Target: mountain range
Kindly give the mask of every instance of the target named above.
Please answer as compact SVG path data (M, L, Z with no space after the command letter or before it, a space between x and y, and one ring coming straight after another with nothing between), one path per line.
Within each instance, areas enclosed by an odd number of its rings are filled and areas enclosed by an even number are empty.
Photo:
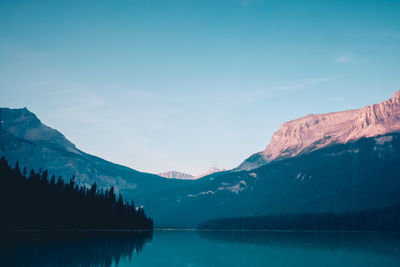
M220 169L215 167L211 167L209 170L199 175L195 176L188 174L176 171L170 171L162 173L158 173L157 175L158 175L165 178L178 179L198 179L211 174L219 172L226 171L225 169Z
M176 171L169 171L167 172L160 173L156 174L158 175L165 178L176 179L194 179L195 177L189 174L184 173Z
M59 132L42 124L34 114L26 109L0 109L0 156L5 156L13 165L18 159L21 167L49 169L50 173L62 175L65 180L75 174L78 184L90 186L94 181L101 187L115 186L128 199L135 199L136 203L145 207L146 211L153 217L156 225L175 227L195 227L198 223L212 218L274 214L335 211L340 212L387 206L400 201L400 90L389 99L381 103L355 110L307 116L284 123L273 136L270 143L264 151L254 154L233 170L212 173L196 180L169 179L156 175L140 172L90 155L78 149ZM162 174L170 178L179 178L177 173Z

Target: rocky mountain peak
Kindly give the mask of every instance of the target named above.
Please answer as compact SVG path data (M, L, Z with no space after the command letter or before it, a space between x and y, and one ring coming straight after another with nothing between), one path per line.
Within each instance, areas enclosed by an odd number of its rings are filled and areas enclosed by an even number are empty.
M400 90L397 91L393 94L392 99L395 99L396 97L396 99L400 98Z
M16 109L6 108L0 108L0 119L3 123L12 124L17 124L22 123L26 124L31 123L40 123L40 121L36 116L35 114L31 112L25 107L23 108Z
M35 143L51 143L55 145L60 146L68 150L68 151L78 153L75 147L75 145L68 141L61 133L56 130L45 125L41 122L35 114L30 111L26 108L13 109L9 108L0 108L0 116L1 130L11 135L24 140Z
M398 131L400 130L400 90L394 93L393 97L381 103L368 106L360 109L322 114L311 114L295 120L283 123L278 131L274 133L270 143L262 153L267 163L268 162L279 159L295 156L302 153L306 153L318 149L334 144L342 144L365 137L372 137Z

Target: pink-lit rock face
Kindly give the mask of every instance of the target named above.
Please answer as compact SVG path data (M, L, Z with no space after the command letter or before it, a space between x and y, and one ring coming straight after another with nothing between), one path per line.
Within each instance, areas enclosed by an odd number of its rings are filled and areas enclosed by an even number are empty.
M372 105L361 109L323 114L315 115L313 114L282 124L279 130L274 133L270 143L262 153L266 161L270 162L276 159L291 157L325 147L334 144L340 144L359 139L363 137L371 137L385 134L400 131L400 90L394 93L393 97L381 103Z

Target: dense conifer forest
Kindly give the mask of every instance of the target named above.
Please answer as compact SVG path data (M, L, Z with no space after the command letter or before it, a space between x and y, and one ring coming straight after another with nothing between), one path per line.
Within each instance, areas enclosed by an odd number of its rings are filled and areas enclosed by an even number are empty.
M210 220L200 224L198 227L199 229L232 230L287 230L310 231L400 231L400 204L389 207L364 210L359 212L349 213L315 213L305 214L275 215L248 217L226 218Z
M121 193L117 196L113 187L105 190L97 188L96 183L89 188L76 185L74 177L68 182L54 176L48 177L48 171L37 171L31 170L28 175L26 169L21 172L18 162L14 168L10 167L3 156L0 160L0 182L1 186L0 201L0 208L2 229L11 230L34 230L91 229L153 229L153 219L146 217L143 208L136 208L133 201L129 204L123 200Z

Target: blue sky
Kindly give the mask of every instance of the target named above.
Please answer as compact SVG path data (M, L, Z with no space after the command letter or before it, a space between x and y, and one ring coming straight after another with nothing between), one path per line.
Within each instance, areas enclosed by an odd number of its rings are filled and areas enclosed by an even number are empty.
M119 1L11 1L1 0L0 5L0 107L27 107L46 124L60 131L81 149L104 158L142 171L155 172L174 170L197 174L213 166L221 168L233 168L252 153L263 150L281 123L312 113L321 113L361 107L385 100L400 88L400 1L268 1L246 0L159 1L143 0Z

